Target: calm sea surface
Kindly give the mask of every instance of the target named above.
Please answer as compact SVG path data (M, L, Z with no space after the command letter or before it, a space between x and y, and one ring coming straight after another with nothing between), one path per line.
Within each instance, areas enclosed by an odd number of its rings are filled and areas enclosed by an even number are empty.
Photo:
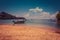
M55 20L45 19L26 19L28 20L24 23L27 24L36 24L40 25L40 24L52 26L56 27L57 25ZM13 21L13 19L11 20L0 20L0 24L15 24L11 21Z

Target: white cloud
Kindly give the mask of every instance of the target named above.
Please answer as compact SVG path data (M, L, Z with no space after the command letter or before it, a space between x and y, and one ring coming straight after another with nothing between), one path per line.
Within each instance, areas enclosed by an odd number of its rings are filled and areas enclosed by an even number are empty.
M44 10L38 7L34 8L36 9L29 9L30 12L42 12Z
M51 19L56 19L56 16L59 11L57 11L57 12L51 15Z
M40 19L50 19L50 15L51 17L50 13L46 12L41 12L40 17L39 15Z
M30 14L31 13L25 13L27 14L23 15L25 18L29 18Z
M53 14L51 14L48 12L44 12L42 8L37 7L34 9L29 9L29 12L25 15L23 16L30 19L55 19L55 17L57 13Z

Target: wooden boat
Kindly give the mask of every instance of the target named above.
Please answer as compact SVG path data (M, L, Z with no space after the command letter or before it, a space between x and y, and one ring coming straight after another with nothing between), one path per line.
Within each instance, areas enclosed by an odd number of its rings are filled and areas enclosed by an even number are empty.
M25 23L25 21L14 21L13 20L14 24L18 24Z
M12 22L15 24L20 24L25 23L26 19L25 18L21 18L19 19L14 19L16 20Z

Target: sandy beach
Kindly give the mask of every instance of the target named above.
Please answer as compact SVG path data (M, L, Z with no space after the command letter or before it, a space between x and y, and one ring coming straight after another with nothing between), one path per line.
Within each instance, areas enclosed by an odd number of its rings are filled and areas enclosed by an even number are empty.
M56 31L52 28L46 27L44 26L46 25L21 25L23 24L18 25L14 25L8 24L10 25L5 24L7 25L0 25L0 40L60 40L60 34L54 32Z

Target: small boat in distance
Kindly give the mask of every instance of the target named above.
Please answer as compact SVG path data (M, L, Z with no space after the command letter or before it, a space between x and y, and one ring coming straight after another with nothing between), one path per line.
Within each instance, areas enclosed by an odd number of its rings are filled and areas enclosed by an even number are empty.
M21 24L25 23L26 19L24 17L20 17L22 18L16 19L12 22L15 24Z

